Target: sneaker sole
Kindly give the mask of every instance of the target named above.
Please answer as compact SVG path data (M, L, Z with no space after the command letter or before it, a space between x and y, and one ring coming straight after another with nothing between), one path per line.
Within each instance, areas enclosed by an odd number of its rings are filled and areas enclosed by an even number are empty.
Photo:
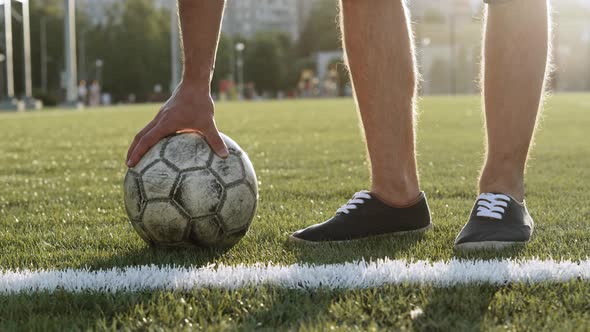
M431 223L425 227L419 229L406 231L394 232L376 235L355 239L348 240L328 241L310 241L303 239L295 237L292 235L288 237L289 241L296 243L302 243L315 245L328 244L342 244L371 239L378 239L382 238L399 236L408 234L417 233L422 233L427 231L433 227L433 223Z
M483 241L479 242L471 242L453 245L455 249L463 251L471 251L491 249L496 250L504 250L516 245L529 243L529 241L518 242L496 241Z

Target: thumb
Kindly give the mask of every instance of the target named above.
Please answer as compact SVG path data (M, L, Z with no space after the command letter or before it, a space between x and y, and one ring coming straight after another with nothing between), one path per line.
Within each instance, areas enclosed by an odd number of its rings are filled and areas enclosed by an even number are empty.
M207 142L210 146L214 153L220 157L225 159L229 156L229 152L227 147L224 142L216 128L214 128L207 132L205 136Z

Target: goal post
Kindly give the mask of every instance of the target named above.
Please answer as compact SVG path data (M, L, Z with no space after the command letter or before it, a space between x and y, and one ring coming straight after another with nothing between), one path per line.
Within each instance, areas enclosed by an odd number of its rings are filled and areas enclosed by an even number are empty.
M6 78L6 98L0 105L0 109L21 110L25 108L34 109L38 109L42 106L40 102L33 99L32 84L31 46L30 39L30 25L29 0L13 0L21 3L23 34L23 46L24 78L24 101L15 100L14 72L13 36L12 29L12 0L0 0L0 6L3 6L4 18L4 34L6 50L4 55Z

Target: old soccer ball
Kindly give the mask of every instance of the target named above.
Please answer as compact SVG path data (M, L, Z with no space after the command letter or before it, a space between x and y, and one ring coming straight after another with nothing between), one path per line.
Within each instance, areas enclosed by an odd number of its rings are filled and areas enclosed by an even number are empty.
M142 239L151 245L162 246L231 247L245 235L253 219L257 203L257 181L254 169L246 153L231 139L225 135L221 135L229 150L229 158L223 159L214 154L204 139L195 133L185 133L163 139L149 150L135 167L128 170L124 183L124 199L127 212L132 225Z

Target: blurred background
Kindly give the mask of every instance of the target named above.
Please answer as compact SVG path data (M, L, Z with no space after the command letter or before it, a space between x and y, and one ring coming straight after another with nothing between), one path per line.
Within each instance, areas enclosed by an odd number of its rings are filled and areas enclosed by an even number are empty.
M175 0L3 0L0 45L0 98L3 109L31 109L56 105L95 106L121 103L160 102L165 100L180 79L181 61ZM283 98L312 98L350 96L351 89L343 62L337 26L337 0L229 0L226 8L212 89L216 99L225 100ZM422 75L421 94L473 94L478 92L477 84L480 60L482 0L410 0L409 5L415 32L419 66ZM590 0L553 0L553 57L556 68L549 85L553 92L590 91Z

